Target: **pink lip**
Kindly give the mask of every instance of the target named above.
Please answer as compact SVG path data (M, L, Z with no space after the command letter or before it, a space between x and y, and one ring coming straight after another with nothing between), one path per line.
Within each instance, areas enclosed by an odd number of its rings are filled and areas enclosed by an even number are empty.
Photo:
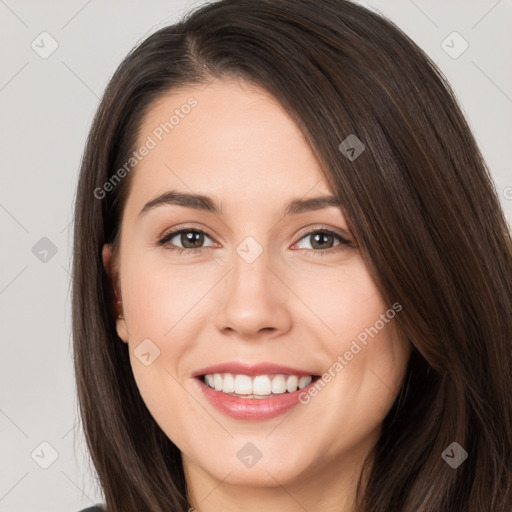
M228 373L245 375L249 376L282 374L287 375L308 376L315 375L315 373L286 366L265 362L252 365L238 362L227 362L206 367L198 370L192 373L192 377L198 377L202 375L218 373Z
M266 420L276 417L291 409L299 404L299 398L302 393L308 393L309 387L315 384L315 379L309 386L291 393L286 392L270 398L262 399L254 399L234 397L219 391L214 390L208 386L199 378L194 379L203 394L214 407L222 413L227 415L236 419L251 421Z

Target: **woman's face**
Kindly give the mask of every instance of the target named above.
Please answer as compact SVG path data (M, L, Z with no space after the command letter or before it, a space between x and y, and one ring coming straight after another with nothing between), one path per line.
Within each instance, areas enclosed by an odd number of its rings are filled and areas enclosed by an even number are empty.
M361 257L341 209L333 203L310 202L314 198L332 195L319 163L294 122L267 93L243 82L216 80L206 88L192 87L176 91L157 101L143 120L136 148L149 147L135 168L123 214L119 254L112 256L109 245L103 251L105 267L116 275L122 318L117 320L118 335L128 344L133 372L142 397L162 431L181 449L186 475L252 487L284 485L354 470L377 440L381 423L396 398L405 370L409 352L408 344L397 332L395 318L402 306L383 301ZM191 198L187 204L178 194L208 196L207 202ZM200 379L205 374L214 389ZM324 376L309 384L309 376Z

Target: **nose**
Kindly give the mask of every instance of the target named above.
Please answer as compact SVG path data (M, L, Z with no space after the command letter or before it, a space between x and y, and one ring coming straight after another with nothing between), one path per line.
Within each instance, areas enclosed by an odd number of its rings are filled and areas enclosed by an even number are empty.
M292 292L283 284L284 276L279 275L279 271L272 269L265 250L255 261L249 263L237 254L234 256L232 269L225 277L222 284L217 291L218 305L216 321L217 328L224 333L248 340L264 337L276 337L289 331L291 327L291 313L289 309Z

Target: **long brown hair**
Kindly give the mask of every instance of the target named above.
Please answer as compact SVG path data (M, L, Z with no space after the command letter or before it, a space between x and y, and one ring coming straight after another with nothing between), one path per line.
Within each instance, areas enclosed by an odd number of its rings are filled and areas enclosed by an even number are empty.
M449 84L425 53L389 20L346 0L223 0L203 6L177 24L163 28L146 39L124 59L108 85L92 125L83 158L76 200L73 277L73 329L77 392L86 440L104 492L108 512L186 511L189 507L180 451L156 424L141 398L131 371L127 345L116 336L112 290L101 260L102 244L114 241L120 227L120 215L134 170L106 194L104 186L132 154L141 120L154 101L174 88L234 75L266 89L283 105L303 132L322 165L373 278L387 303L399 302L403 308L396 321L414 348L399 397L384 422L381 436L364 471L368 481L358 489L361 512L510 512L512 505L512 241L489 172ZM454 470L441 455L455 441L469 454L467 460ZM366 147L355 160L340 152L340 143L353 133Z

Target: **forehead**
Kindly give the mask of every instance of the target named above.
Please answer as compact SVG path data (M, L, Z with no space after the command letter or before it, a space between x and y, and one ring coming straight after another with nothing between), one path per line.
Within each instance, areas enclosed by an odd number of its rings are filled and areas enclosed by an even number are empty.
M152 146L135 168L130 194L140 203L168 189L211 194L229 200L250 203L252 195L260 201L265 194L270 202L286 202L288 198L305 196L310 191L328 193L329 189L320 165L304 136L293 120L275 99L263 90L239 80L216 80L208 86L194 85L173 91L155 101L141 123L136 147Z

